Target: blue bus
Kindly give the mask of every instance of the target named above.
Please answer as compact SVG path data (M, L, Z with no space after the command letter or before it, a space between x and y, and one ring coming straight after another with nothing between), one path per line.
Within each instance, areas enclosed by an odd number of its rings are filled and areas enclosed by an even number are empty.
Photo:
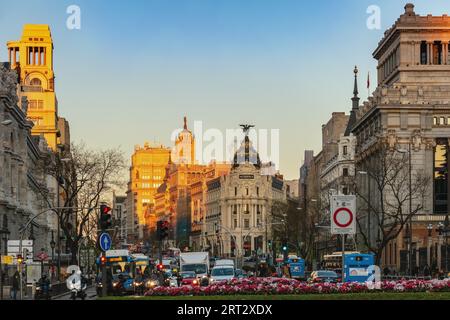
M296 279L302 280L305 279L305 260L297 257L298 256L289 256L287 261L290 272L291 278Z
M369 268L374 265L375 260L373 254L368 254L353 253L349 254L345 254L344 259L344 282L366 282L373 273L373 268Z

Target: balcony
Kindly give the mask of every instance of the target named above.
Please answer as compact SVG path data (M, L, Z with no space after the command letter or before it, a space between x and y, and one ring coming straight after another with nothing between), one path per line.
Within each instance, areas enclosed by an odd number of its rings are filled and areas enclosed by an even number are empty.
M22 85L21 87L21 91L24 92L44 92L43 88L40 86L34 86Z

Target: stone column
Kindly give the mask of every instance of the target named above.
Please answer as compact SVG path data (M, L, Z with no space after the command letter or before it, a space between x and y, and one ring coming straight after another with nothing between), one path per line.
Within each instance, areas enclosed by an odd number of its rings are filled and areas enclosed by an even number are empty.
M440 272L441 268L441 263L442 259L441 254L441 249L443 242L443 236L441 235L440 234L438 238L437 249L437 267Z
M431 248L433 240L433 238L432 237L428 237L427 254L427 264L430 268L431 266Z
M442 45L442 61L443 59L442 63L443 65L447 65L448 53L448 43L444 42Z
M427 55L428 59L427 64L430 65L431 65L433 60L432 53L433 49L432 51L432 43L428 42L427 43Z

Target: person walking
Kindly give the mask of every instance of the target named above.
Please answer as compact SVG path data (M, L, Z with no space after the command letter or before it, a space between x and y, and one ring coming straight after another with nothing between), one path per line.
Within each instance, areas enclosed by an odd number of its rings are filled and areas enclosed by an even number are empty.
M19 271L16 270L12 277L12 298L13 300L17 300L17 292L20 288L20 275Z

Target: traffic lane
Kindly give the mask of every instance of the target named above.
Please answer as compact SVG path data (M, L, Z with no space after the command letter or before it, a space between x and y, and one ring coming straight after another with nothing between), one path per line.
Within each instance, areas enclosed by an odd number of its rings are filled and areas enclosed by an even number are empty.
M96 300L97 296L96 292L96 288L95 286L91 286L86 289L86 293L87 295L85 300ZM62 295L56 298L52 298L52 300L71 300L71 294L69 291L69 293ZM79 298L76 300L80 300Z

